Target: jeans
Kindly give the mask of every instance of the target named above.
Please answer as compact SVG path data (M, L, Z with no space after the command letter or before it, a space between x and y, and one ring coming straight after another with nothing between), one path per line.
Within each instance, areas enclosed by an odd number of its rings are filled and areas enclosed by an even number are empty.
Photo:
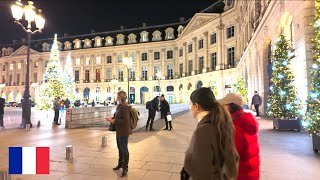
M146 128L148 128L150 122L150 130L153 129L153 123L155 118L156 112L154 111L149 110L147 124L146 123Z
M128 169L129 158L128 143L128 136L124 137L117 137L119 136L116 137L118 152L119 150L119 162L117 163L122 164L123 169Z
M259 104L255 104L254 106L256 111L256 116L259 117L260 117L259 108Z
M0 114L0 127L4 127L3 118L3 114Z
M59 114L59 110L54 110L55 114L54 116L54 120L55 124L58 124Z

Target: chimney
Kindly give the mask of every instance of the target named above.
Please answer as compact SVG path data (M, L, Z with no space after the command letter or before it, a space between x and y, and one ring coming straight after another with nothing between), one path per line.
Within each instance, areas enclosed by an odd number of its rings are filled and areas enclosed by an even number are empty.
M95 33L95 30L92 29L90 32L91 32L91 34Z
M63 37L68 37L69 35L70 34L64 33Z
M180 17L180 22L184 22L185 21L185 17Z
M142 25L144 27L148 26L147 25L147 23L143 22Z
M124 30L124 26L120 26L120 29L123 30Z

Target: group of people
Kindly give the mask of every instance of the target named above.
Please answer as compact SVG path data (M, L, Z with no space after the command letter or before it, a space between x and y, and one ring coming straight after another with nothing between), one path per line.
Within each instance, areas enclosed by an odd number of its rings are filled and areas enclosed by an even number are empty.
M150 105L148 106L147 104L148 112L148 119L146 125L146 130L148 130L150 123L150 131L154 131L153 125L156 114L156 110L157 111L161 113L161 117L165 119L165 123L166 127L162 130L167 130L171 131L173 129L171 120L168 120L167 115L171 115L170 109L170 105L169 104L166 100L164 96L164 94L163 94L159 97L160 96L156 96L153 100L149 101ZM159 109L159 99L160 101L160 111Z
M194 91L190 97L190 109L193 116L198 120L198 124L194 132L188 149L186 150L184 164L180 174L182 180L208 180L212 179L227 180L233 179L244 180L258 180L260 175L260 163L258 137L258 124L254 116L250 113L244 111L242 107L244 103L244 99L240 94L230 93L218 102L210 88L201 88ZM106 118L107 121L115 124L116 134L116 139L119 155L118 164L113 170L123 169L121 177L127 176L129 160L128 141L129 136L132 132L130 125L130 107L127 101L127 95L123 90L117 93L117 100L119 103L113 117ZM147 130L150 124L150 130L153 130L153 122L156 111L159 111L159 97L154 97L152 106L149 110L149 116L146 128ZM170 108L163 95L160 98L161 103L160 107L163 111L165 118L170 112ZM166 126L165 130L172 130L172 124L166 120Z

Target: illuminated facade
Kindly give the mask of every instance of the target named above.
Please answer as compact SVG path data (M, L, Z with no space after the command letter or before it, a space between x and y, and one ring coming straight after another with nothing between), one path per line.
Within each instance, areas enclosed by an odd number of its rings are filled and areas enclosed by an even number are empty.
M102 102L106 100L112 101L113 93L121 89L127 92L127 81L128 75L130 80L130 97L132 102L143 103L155 96L164 93L169 102L187 102L190 94L194 89L201 87L211 87L218 98L222 98L226 93L232 91L232 86L241 75L246 79L250 98L256 89L265 99L269 91L269 77L268 68L270 68L272 45L279 33L283 31L292 44L293 60L293 68L295 72L297 86L300 98L304 100L307 95L307 69L312 56L310 51L312 32L311 22L314 9L314 1L274 1L268 0L240 1L226 0L223 12L216 13L213 9L220 3L214 4L202 12L196 14L189 20L182 19L177 23L155 26L148 26L144 25L140 28L119 30L110 32L94 33L86 35L58 38L61 51L61 61L63 66L69 51L73 60L77 95L79 99L87 98ZM2 47L2 56L0 60L0 82L7 84L2 90L2 95L8 101L20 101L24 89L26 46L21 46L17 48L7 47ZM31 49L31 70L30 79L33 83L31 89L32 99L41 85L46 63L49 57L52 39L35 41L34 44L40 44L42 48L36 47ZM133 58L133 65L128 74L126 65L122 62L124 56ZM155 74L160 71L163 76L160 81ZM112 78L120 81L115 84L111 83Z

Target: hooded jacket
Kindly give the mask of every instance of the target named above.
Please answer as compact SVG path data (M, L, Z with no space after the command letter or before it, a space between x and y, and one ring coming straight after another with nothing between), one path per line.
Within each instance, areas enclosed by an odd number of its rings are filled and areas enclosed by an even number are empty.
M259 155L258 132L258 124L255 118L251 113L246 113L242 109L231 114L235 128L235 140L236 148L239 154L240 158L238 176L237 180L258 180L260 175L260 159Z

